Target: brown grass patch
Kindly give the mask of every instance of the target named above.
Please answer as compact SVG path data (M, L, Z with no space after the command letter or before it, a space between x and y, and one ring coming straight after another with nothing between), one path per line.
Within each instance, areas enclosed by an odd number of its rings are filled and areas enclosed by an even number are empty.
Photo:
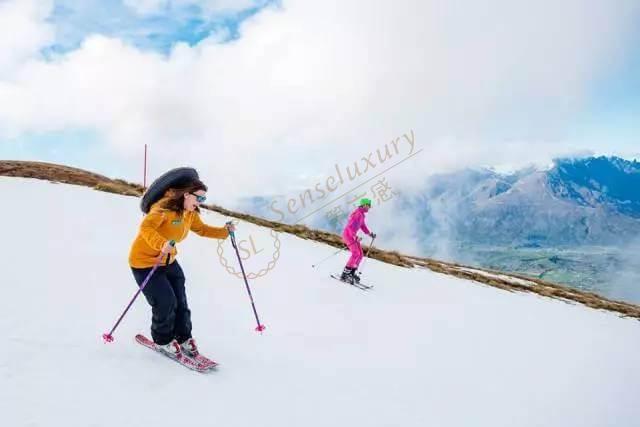
M96 190L101 191L130 196L134 196L139 197L142 195L142 189L138 189L124 183L117 181L101 181L92 187Z

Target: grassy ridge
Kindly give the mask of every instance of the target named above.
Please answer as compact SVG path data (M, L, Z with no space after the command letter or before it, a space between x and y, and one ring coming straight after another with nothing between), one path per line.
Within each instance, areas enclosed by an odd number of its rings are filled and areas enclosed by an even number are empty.
M386 263L408 268L426 268L436 272L478 282L507 291L528 292L568 302L579 303L592 308L614 312L626 317L640 319L640 306L624 302L611 300L594 293L570 288L534 278L497 271L469 267L454 263L449 263L428 258L410 256L394 251L388 251L372 248L368 256ZM24 161L0 161L0 176L23 177L90 187L100 191L138 197L142 195L144 190L142 185L128 182L120 179L113 179L81 169L49 163ZM322 243L338 248L344 248L341 237L333 233L311 229L303 225L289 225L238 212L231 211L215 205L204 205L203 208L231 217L306 239Z

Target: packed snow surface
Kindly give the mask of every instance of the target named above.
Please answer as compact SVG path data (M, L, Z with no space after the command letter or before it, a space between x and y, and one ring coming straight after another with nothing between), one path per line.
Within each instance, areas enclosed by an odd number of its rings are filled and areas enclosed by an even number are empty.
M186 273L194 331L202 352L222 363L217 372L197 374L133 342L135 333L149 334L150 309L143 298L138 299L109 344L102 343L101 334L109 330L137 288L127 264L128 250L142 217L137 199L99 192L86 188L25 179L0 178L3 265L0 328L3 337L0 355L0 412L3 426L87 427L92 426L303 426L307 427L452 426L636 427L640 418L640 323L608 313L524 293L513 293L421 269L405 269L366 259L363 280L376 286L368 293L329 278L329 273L341 271L347 253L341 253L314 269L310 267L336 249L286 234L271 235L270 230L240 222L237 233L245 250L247 271L257 273L272 261L272 269L250 282L261 321L268 327L263 335L254 332L255 322L243 281L226 270L219 259L239 271L230 241L223 244L191 234L180 246L178 259ZM221 226L228 218L215 214L202 215L205 222ZM368 218L373 230L376 222L374 210Z

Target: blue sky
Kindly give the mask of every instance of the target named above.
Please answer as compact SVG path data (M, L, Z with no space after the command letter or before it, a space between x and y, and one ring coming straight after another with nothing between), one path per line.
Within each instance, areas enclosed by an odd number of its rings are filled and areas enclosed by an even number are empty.
M640 157L640 25L638 25L627 50L619 62L615 63L610 72L603 74L593 84L584 110L572 126L572 134L575 138L592 142L595 150L617 154L621 151Z
M99 34L117 37L141 49L168 53L176 43L181 42L193 45L214 34L220 34L224 40L231 40L239 37L238 26L244 20L270 5L275 4L274 0L258 0L250 7L236 11L207 14L198 3L171 3L155 13L141 14L126 5L120 0L56 0L49 21L56 26L56 42L43 50L44 54L64 53L77 48L85 37L92 34Z

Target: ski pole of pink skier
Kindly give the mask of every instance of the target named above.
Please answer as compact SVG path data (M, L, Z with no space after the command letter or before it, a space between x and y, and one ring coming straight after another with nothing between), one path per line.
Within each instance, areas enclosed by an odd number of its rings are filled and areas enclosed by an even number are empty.
M131 300L110 331L110 332L102 334L102 337L105 342L114 342L113 334L132 305L139 295L143 290L149 281L152 276L159 266L165 254L161 253L152 269L136 292ZM171 246L175 246L175 242L171 241ZM167 254L167 263L169 259L169 254Z
M261 325L259 318L249 284L246 275L243 265L236 242L235 237L235 231L230 231L231 242L234 249L236 253L241 270L247 290L251 303L257 324L256 331L261 332L267 328L262 324Z
M369 256L369 254L372 248L376 237L375 233L374 233L372 238L371 243L370 243L366 253L364 256L362 263L359 265L359 269L360 273L362 273L363 267L366 261L366 260Z
M317 267L321 264L333 257L344 250L344 248L341 248L337 250L337 251L330 255L324 258L320 261L314 264L312 264L312 268L316 268Z

